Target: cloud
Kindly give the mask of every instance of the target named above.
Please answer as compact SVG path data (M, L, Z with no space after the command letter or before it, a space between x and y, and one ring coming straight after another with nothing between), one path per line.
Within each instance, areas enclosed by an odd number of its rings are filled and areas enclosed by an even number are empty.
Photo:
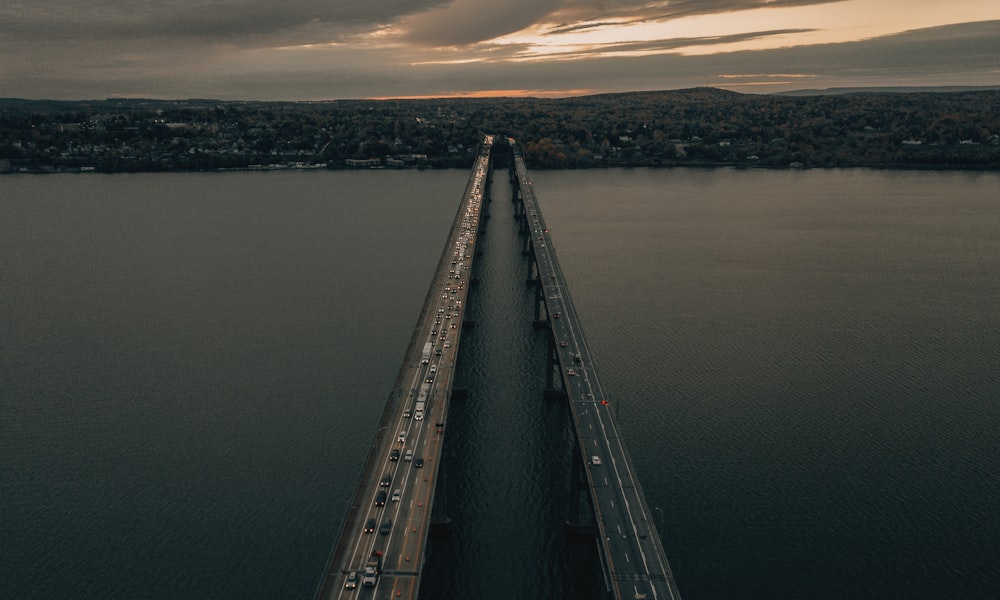
M280 43L297 44L326 42L342 33L355 33L395 21L407 15L436 7L447 0L301 0L277 3L270 0L172 0L168 2L153 2L141 0L34 0L30 2L0 2L0 33L7 42L43 38L52 41L115 39L121 43L149 37L199 43L224 43L242 47Z
M532 56L531 48L526 48L518 55L511 58L547 60L581 59L600 56L660 54L684 48L699 46L712 46L736 43L776 36L813 31L809 29L784 29L756 32L749 32L720 36L691 37L650 40L605 43L558 52L548 52L542 55Z
M414 14L401 20L400 25L406 40L425 46L466 46L487 41L531 28L542 28L545 34L558 34L617 25L670 20L699 15L723 13L762 8L784 8L837 3L845 0L547 0L452 0L438 8Z
M453 0L445 6L411 16L402 20L401 25L406 40L424 46L464 46L497 38L529 27L563 4L563 0Z
M596 2L592 0L568 0L560 10L552 12L552 25L547 33L562 33L616 24L674 20L694 16L725 13L765 8L772 9L799 7L839 3L847 0L664 0L654 1L632 0L604 0Z
M175 98L208 97L227 99L318 99L466 94L487 90L536 91L582 90L621 91L716 85L734 88L749 83L765 85L764 91L807 82L811 87L938 82L942 84L1000 83L996 57L1000 55L1000 20L939 27L857 42L687 56L680 55L684 48L698 47L703 51L747 40L771 38L810 29L761 30L730 35L656 39L619 38L609 45L552 46L539 52L538 42L558 35L496 39L512 31L553 31L556 22L575 29L603 20L671 18L714 12L823 3L818 0L682 0L648 2L621 0L382 0L302 0L277 6L269 0L173 0L170 4L129 0L38 0L0 2L0 95L60 98L100 98L116 95ZM808 75L809 79L774 76L781 74ZM562 18L577 15L589 21Z
M491 62L425 64L408 70L404 78L379 85L379 96L439 95L470 90L566 90L599 88L603 91L659 90L703 86L713 86L767 92L804 87L822 88L849 85L870 86L893 85L1000 85L996 56L1000 56L1000 20L930 28L862 41L688 56L673 52L642 56L607 56L597 52L557 62L496 60ZM647 50L652 46L639 42L634 49ZM670 46L670 40L650 43ZM745 35L764 35L778 32L759 32ZM490 56L485 47L480 55ZM468 55L456 52L455 57Z
M239 62L248 50L338 42L362 49L373 32L409 14L436 7L445 0L303 0L279 3L268 0L173 0L169 2L141 0L36 0L0 2L0 90L9 95L14 90L53 89L72 98L101 81L117 90L134 87L154 91L176 77L177 83L171 90L179 90L185 77L192 92L226 80L231 73L212 72L213 67ZM217 80L203 83L200 77L211 77Z

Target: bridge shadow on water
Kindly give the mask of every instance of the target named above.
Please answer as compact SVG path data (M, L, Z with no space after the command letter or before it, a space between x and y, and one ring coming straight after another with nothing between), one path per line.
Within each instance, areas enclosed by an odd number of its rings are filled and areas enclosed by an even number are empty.
M462 335L455 387L467 389L467 397L451 402L443 459L443 485L439 482L435 508L445 506L450 525L437 527L431 535L420 593L421 600L465 598L506 600L512 598L600 598L601 570L593 538L568 537L565 524L570 515L570 479L574 442L569 412L563 401L544 399L547 331L532 328L534 289L527 285L529 259L522 255L505 171L498 169L492 187L492 201L481 231L474 273L480 282L470 290L466 318L476 324Z

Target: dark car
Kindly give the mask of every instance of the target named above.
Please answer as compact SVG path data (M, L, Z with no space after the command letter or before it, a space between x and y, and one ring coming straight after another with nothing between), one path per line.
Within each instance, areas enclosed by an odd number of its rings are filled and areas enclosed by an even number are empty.
M400 457L400 452L398 449L394 449L390 452L389 459L391 461L398 461Z
M424 463L424 459L422 458L416 458L414 461L414 467L416 468L420 468L422 467Z
M391 474L386 473L382 478L380 482L380 486L383 487L389 487L390 484L392 479Z
M376 525L376 520L373 518L369 518L366 523L364 529L364 533L371 533L375 531Z
M385 490L380 490L377 494L375 498L375 502L374 502L376 506L384 506L387 498L387 494Z
M379 533L382 535L387 535L390 533L392 525L392 518L383 522L380 528Z

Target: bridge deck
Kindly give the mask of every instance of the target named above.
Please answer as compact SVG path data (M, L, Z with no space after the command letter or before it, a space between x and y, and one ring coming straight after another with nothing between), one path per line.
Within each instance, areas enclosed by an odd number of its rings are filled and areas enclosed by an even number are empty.
M514 164L529 234L552 334L557 343L556 352L569 402L599 532L598 546L600 550L608 592L618 599L652 598L678 600L680 596L630 458L622 442L612 408L602 389L547 227L543 218L521 154L515 142L511 140L514 150Z
M480 213L489 176L492 136L486 136L479 152L394 389L389 398L349 509L315 595L316 600L355 597L359 589L347 587L349 574L358 574L357 588L364 588L361 573L376 552L382 568L370 596L378 599L417 598L444 438L445 424L462 327L467 293L480 223ZM369 523L374 523L374 531L366 530ZM379 502L379 492L386 494Z

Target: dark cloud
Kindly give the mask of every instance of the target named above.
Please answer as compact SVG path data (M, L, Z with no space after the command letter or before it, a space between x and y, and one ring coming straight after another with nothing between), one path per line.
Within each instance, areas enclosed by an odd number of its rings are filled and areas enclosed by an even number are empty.
M9 41L37 39L40 35L50 40L100 39L132 40L152 36L165 40L192 41L207 41L237 45L259 45L264 39L271 43L284 40L291 44L327 42L339 32L356 32L375 25L391 23L407 15L427 10L447 2L443 0L296 0L275 3L271 0L177 0L154 2L142 0L33 0L21 2L0 2L0 36Z
M464 46L488 40L519 31L532 25L564 4L564 0L453 0L441 8L418 14L404 20L402 24L407 31L406 37L409 41L425 46Z

